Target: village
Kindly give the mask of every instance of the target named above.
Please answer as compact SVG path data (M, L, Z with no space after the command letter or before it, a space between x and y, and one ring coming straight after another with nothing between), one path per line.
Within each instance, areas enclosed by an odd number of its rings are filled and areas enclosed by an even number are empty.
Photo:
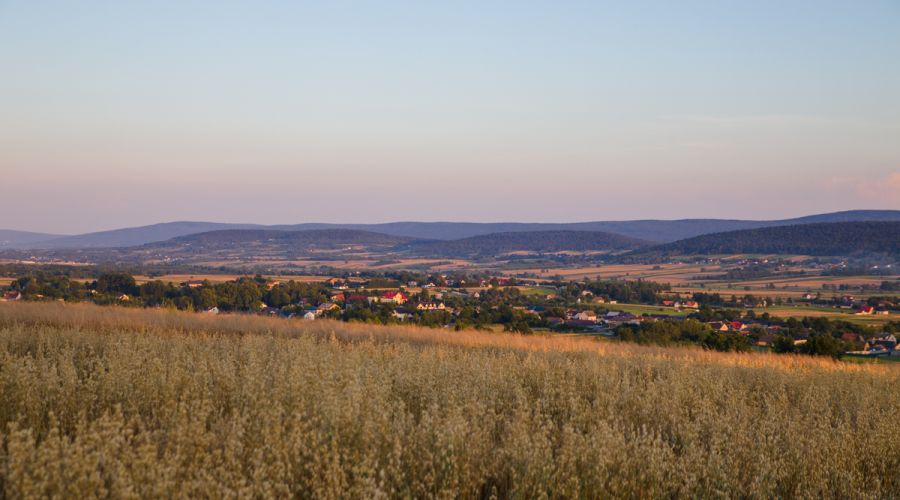
M747 295L724 298L717 294L695 293L686 297L663 284L646 281L602 280L552 282L503 276L431 275L399 282L408 275L361 278L357 276L334 277L318 282L299 282L248 276L224 283L192 278L175 284L152 280L138 285L132 276L119 273L101 276L94 282L81 282L58 278L24 277L12 282L3 293L1 301L36 300L84 301L130 307L170 307L210 314L257 314L305 321L332 320L387 324L412 324L454 330L469 328L494 331L575 335L663 344L689 342L726 350L771 350L777 352L804 352L813 348L809 341L826 332L833 341L827 349L852 357L900 357L894 333L898 324L889 320L898 307L896 297L856 297L847 294L828 297L811 293L790 301L790 305L813 314L816 307L844 311L843 317L885 317L883 329L819 317L781 317L772 306L778 303L784 311L784 300Z
M558 295L550 293L528 305L515 305L510 308L523 318L531 331L570 332L616 338L616 330L623 325L638 326L647 323L663 321L683 321L699 314L701 304L695 300L663 299L659 304L677 314L629 313L617 309L618 301L608 297L596 296L588 290L582 290L572 307L562 307L566 301L556 303ZM332 295L328 302L305 308L299 316L309 321L323 318L340 318L340 312L361 305L392 305L391 317L401 322L414 320L417 314L427 312L443 312L448 320L444 328L451 328L461 308L446 305L443 300L446 296L455 303L467 299L477 300L482 296L480 291L464 291L439 288L429 294L427 290L435 288L433 284L426 285L425 292L411 293L404 289L385 291L372 295L344 292L350 287L347 283L333 280L330 285L339 292ZM775 347L777 341L788 335L793 346L803 346L814 333L814 328L790 328L781 320L744 314L741 319L703 321L712 332L745 337L756 348L766 349ZM881 331L868 336L857 332L842 332L839 339L848 347L847 354L862 356L900 356L896 338L892 333ZM877 308L858 300L852 296L846 295L840 298L841 306L851 310L853 315L889 315L891 311L886 308L896 304L883 302ZM261 313L295 317L297 314L265 306ZM804 300L811 301L817 298L807 295ZM508 284L508 280L501 279L500 284ZM489 288L491 283L481 283Z

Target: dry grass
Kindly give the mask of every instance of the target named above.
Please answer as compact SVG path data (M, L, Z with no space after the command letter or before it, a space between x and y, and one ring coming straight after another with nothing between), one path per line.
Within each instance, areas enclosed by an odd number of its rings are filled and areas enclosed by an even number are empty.
M900 495L900 438L893 418L900 411L899 374L892 367L844 364L809 358L709 353L694 349L662 349L570 338L534 337L282 320L56 304L0 304L0 486L6 497L488 497L855 497L894 497Z

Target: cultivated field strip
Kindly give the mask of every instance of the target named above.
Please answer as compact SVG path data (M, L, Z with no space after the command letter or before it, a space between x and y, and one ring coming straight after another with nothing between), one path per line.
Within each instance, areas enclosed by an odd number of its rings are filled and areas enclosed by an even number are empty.
M364 498L705 497L871 498L900 496L900 435L895 429L900 407L900 373L890 367L851 365L800 357L709 353L696 349L663 349L588 340L282 320L242 316L217 317L164 311L32 303L0 305L0 484L5 497L231 497Z

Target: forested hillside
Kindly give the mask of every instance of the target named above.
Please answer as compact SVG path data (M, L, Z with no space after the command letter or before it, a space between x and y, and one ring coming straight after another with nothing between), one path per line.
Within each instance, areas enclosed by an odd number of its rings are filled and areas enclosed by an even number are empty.
M259 229L245 229L243 230L228 230L214 231L175 238L155 245L162 246L188 246L200 249L225 248L250 244L254 245L278 247L287 246L299 248L309 247L326 248L335 248L351 245L392 246L408 241L406 238L359 230L343 229L332 229L297 231L283 231Z
M900 254L900 222L892 221L876 222L855 222L817 223L743 230L705 235L656 246L641 252L636 252L635 256L646 255L738 254L747 253L782 254L796 254L820 256L839 256L869 253Z
M465 257L494 256L506 253L520 251L541 253L567 251L610 251L631 249L650 244L649 242L617 234L593 231L534 231L530 232L516 232L496 233L449 241L415 242L410 244L411 252L422 255L436 255L452 257Z

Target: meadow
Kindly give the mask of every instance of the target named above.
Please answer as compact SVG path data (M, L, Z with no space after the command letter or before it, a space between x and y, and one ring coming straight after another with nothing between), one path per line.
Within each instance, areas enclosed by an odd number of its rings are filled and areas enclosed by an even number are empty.
M673 307L641 304L626 304L602 304L603 307L611 311L617 311L637 315L661 315L675 317L685 317L689 314L695 311L690 309L677 309Z
M167 311L50 303L0 303L0 490L4 497L224 497L369 498L700 497L871 498L900 496L899 372L895 366L841 363L832 360L782 355L718 353L686 348L666 349L586 339L284 320L239 315L215 316Z

